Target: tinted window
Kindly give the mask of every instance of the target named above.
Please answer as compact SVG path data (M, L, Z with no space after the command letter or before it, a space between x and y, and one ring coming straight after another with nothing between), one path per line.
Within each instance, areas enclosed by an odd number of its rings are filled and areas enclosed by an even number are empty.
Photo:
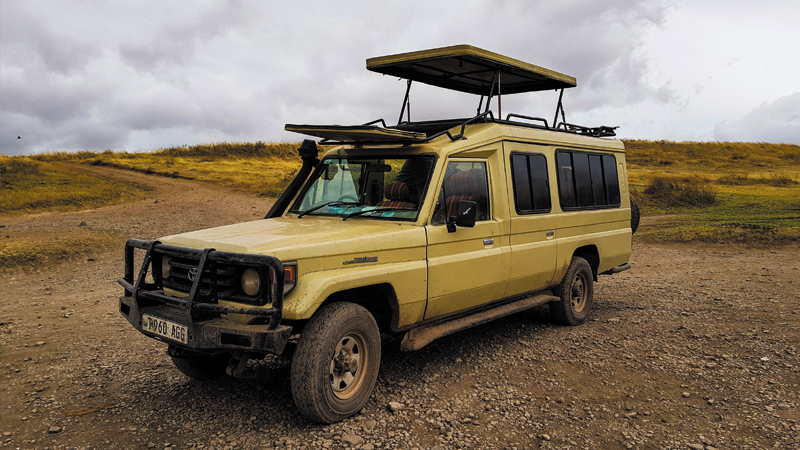
M605 187L603 177L603 171L601 155L589 155L589 164L591 176L591 183L593 196L595 205L607 205Z
M533 201L531 196L530 179L528 168L527 156L520 154L514 154L512 157L512 167L514 187L514 191L517 211L528 211L533 210Z
M511 157L511 162L516 210L519 213L549 212L551 208L546 159L543 155L514 153Z
M577 203L574 186L574 180L571 153L567 152L558 152L557 156L561 206L565 208L573 208L577 206Z
M532 155L528 157L529 169L531 176L531 183L534 206L534 209L538 211L550 211L551 207L550 194L546 158L542 155Z
M559 190L560 202L563 209L578 209L615 206L620 206L620 194L615 157L611 155L603 155L569 151L559 151L557 155L559 178Z
M584 153L576 153L578 152L572 154L573 165L575 181L575 188L579 207L585 207L594 206L593 201L591 187L591 182L588 159L588 155Z
M609 205L620 205L620 190L615 158L611 155L605 155L602 157L603 163L603 168L606 187L606 193Z

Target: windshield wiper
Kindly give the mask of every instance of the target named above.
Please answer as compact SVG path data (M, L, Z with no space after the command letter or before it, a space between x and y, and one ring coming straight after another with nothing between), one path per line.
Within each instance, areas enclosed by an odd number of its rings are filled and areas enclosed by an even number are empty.
M327 206L331 206L352 205L357 206L361 204L358 202L349 202L335 201L331 201L311 208L298 214L298 218Z
M343 217L343 221L351 217L357 216L369 213L378 212L401 211L416 211L416 208L388 207L383 207L385 208L381 208L366 210L357 211L346 215Z

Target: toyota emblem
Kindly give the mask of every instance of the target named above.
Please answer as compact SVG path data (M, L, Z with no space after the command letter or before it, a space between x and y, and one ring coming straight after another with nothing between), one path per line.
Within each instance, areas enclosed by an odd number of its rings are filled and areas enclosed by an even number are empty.
M190 281L194 281L198 273L198 269L196 268L190 268L188 272L188 277Z

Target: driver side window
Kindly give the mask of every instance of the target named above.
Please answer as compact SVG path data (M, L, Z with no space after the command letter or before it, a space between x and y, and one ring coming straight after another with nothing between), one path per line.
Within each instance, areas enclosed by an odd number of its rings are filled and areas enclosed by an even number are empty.
M459 201L463 200L476 202L477 206L476 221L485 221L491 218L489 203L488 180L486 162L480 161L450 161L447 166L443 183L441 188L432 220L432 224L445 224L447 218L455 215Z

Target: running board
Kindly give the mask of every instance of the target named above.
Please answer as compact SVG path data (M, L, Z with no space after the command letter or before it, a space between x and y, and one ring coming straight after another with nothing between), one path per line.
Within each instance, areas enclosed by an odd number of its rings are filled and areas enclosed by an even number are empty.
M560 301L559 297L542 293L516 301L444 322L413 328L406 333L401 343L401 351L415 351L420 349L436 339L479 325L546 303Z
M631 268L631 263L627 263L613 268L602 273L600 274L603 275L610 275L619 273L627 270Z

